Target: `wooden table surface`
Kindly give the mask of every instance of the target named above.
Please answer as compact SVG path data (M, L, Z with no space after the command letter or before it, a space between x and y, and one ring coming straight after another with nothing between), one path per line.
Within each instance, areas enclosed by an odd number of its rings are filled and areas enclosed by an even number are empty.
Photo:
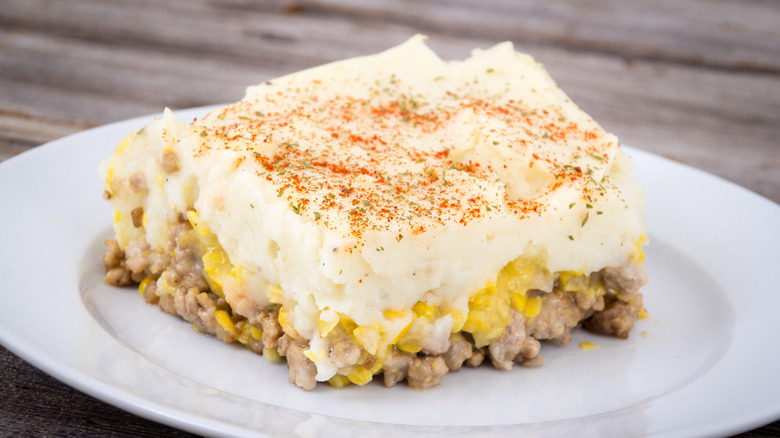
M645 0L628 2L617 0L513 1L425 0L284 0L262 1L240 0L3 0L0 6L0 161L57 138L113 121L159 112L163 107L182 108L233 101L242 97L245 86L329 61L380 51L421 32L430 36L430 44L445 58L464 58L471 49L507 40L541 60L566 92L604 126L619 136L623 143L674 159L727 179L780 203L780 3L768 0ZM0 435L183 436L190 435L128 414L61 384L0 347ZM742 436L780 436L780 421Z

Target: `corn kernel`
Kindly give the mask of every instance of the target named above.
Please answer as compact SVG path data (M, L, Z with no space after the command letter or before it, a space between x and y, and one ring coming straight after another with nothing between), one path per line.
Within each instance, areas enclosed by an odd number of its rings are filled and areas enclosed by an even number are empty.
M517 281L519 285L524 286L530 284L533 280L536 269L534 263L524 262L519 261L513 264L516 268Z
M521 256L506 265L499 274L497 282L497 287L502 291L506 290L511 291L518 289L527 289L529 284L533 281L536 269L534 263L527 258Z
M427 318L428 320L432 320L434 316L435 312L435 308L422 301L418 301L413 308L413 312L418 316Z
M376 329L369 327L358 327L353 330L353 338L355 342L363 347L365 351L372 355L376 354L381 338L380 334Z
M393 310L386 310L383 314L384 317L389 320L393 320L402 318L405 314L406 314L405 309L403 309L399 311Z
M269 297L269 302L276 304L281 304L282 291L280 287L272 284L267 287L267 293Z
M323 337L327 336L338 324L340 321L340 317L338 313L332 310L326 308L321 312L318 321L318 331L320 336Z
M649 315L645 307L642 307L639 312L638 314L638 318L641 319L645 319L649 318Z
M514 273L513 264L511 263L499 272L496 283L497 290L501 293L512 290L516 281L516 276Z
M214 248L209 248L202 258L204 265L204 269L208 274L213 276L217 271L225 262L223 253L221 250Z
M324 321L320 319L318 322L318 331L320 336L323 337L327 336L338 324L338 320L332 321Z
M370 370L373 375L375 375L381 371L382 371L383 367L383 360L378 360L377 358L374 363Z
M354 371L349 372L347 375L348 380L353 383L357 385L362 386L370 382L373 378L373 373L369 370L361 366L357 366Z
M270 361L279 361L281 360L281 356L279 354L277 349L275 348L264 347L262 354L262 356L266 359Z
M542 305L542 298L539 296L527 299L525 307L523 313L528 318L532 318L536 316L540 313Z
M638 262L642 263L645 258L644 245L648 239L645 233L635 243L636 248L635 256Z
M606 289L603 284L599 281L594 280L589 283L588 293L592 295L590 296L598 297L602 296L606 294Z
M247 330L246 325L245 324L242 328L238 330L239 334L238 333L237 339L240 343L245 345L249 344L252 340L252 338L250 334L248 328Z
M226 254L221 248L209 248L202 257L207 281L215 293L221 297L224 297L223 292L223 284L226 277L229 276L232 269Z
M407 326L403 328L397 336L392 340L392 344L397 344L408 332L412 324L411 321Z
M159 289L169 294L169 295L174 296L176 292L176 288L171 285L166 281L165 282L165 277L164 275L158 283L158 289Z
M408 327L403 330L403 337L396 343L396 347L401 351L413 354L418 352L422 349L423 341L423 334L429 323L425 318L418 317L414 319Z
M145 291L149 284L153 282L153 280L151 277L147 277L142 281L141 282L138 287L139 293L139 294L143 296Z
M578 292L586 291L587 287L585 283L585 278L583 275L583 271L563 271L559 273L558 280L561 286L564 290Z
M415 339L403 339L395 345L400 351L412 354L418 353L422 349L422 345L420 344L419 340Z
M253 339L257 341L261 341L262 339L262 330L259 328L252 325L249 325L249 333L252 339Z
M350 382L347 376L339 375L337 374L328 380L328 382L332 387L337 388L342 388L348 385L349 385Z
M580 343L580 348L583 350L591 350L599 347L599 345L595 343L586 341L584 341Z
M453 321L452 333L460 332L465 324L466 319L462 312L455 311L450 313L450 315Z
M215 313L215 317L220 326L224 329L230 333L235 336L237 334L235 326L228 313L224 310L216 310Z
M186 214L188 220L190 224L193 228L200 236L205 237L209 236L211 233L207 226L201 222L199 216L197 212L193 210L189 210Z
M350 318L344 315L340 315L340 323L348 333L351 333L357 326L357 324Z
M281 307L279 311L278 316L278 321L281 327L283 328L284 332L289 333L293 332L293 328L289 319L289 313L285 307Z
M527 296L523 293L516 292L512 294L512 298L513 306L519 311L524 311L526 304L527 300Z

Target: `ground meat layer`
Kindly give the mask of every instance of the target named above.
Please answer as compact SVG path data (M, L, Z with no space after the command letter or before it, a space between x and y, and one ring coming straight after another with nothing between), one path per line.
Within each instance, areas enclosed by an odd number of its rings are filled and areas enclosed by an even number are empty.
M579 325L592 332L626 338L642 308L642 296L636 292L646 281L644 271L638 264L622 268L607 268L591 276L606 287L604 295L591 295L575 291L567 291L557 282L553 292L529 292L541 297L542 303L540 313L528 319L522 313L513 309L510 322L501 338L484 347L477 348L470 334L465 332L452 334L433 349L411 354L390 347L383 360L382 384L392 386L405 380L410 387L424 389L438 385L446 373L459 370L462 366L477 367L487 360L496 368L507 370L518 364L525 367L541 367L540 341L554 341L568 345L571 330ZM188 237L191 228L185 220L170 230L168 245L162 253L153 252L145 242L131 242L123 251L114 239L107 239L104 258L106 283L119 286L139 284L139 291L146 301L173 315L177 315L190 322L199 330L226 342L240 342L256 353L271 359L286 357L290 382L307 390L313 389L317 384L315 364L303 353L308 349L308 340L284 334L278 320L278 306L270 306L247 318L233 312L227 302L209 289L198 248ZM345 367L358 366L362 349L343 336L331 346L332 360ZM161 277L166 290L158 290L157 281ZM361 365L369 370L374 362L369 361Z

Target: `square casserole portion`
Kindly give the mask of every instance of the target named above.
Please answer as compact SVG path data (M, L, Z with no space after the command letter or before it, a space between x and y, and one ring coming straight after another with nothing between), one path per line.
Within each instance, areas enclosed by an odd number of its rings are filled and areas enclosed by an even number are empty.
M249 87L245 98L191 123L178 122L170 110L141 130L126 137L100 169L112 208L116 238L107 240L106 282L121 285L137 283L144 299L227 342L239 342L271 359L287 358L291 382L308 390L324 380L337 387L351 383L362 385L377 377L389 386L405 379L414 388L437 386L446 372L488 361L500 369L541 365L540 340L568 343L571 329L577 327L625 338L643 310L639 288L646 283L643 262L644 227L642 190L630 175L632 164L615 139L567 98L538 62L504 42L486 51L476 50L466 61L442 61L418 36L381 54L332 63Z

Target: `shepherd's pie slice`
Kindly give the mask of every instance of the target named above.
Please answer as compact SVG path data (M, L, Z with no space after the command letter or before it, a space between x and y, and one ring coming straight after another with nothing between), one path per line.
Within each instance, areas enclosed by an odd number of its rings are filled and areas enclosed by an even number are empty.
M540 340L568 343L570 330L578 326L625 339L642 309L644 225L642 191L630 174L632 163L615 139L566 97L538 62L504 42L488 50L477 50L465 61L441 61L418 36L381 54L332 63L250 87L244 99L189 123L178 122L171 111L124 139L100 169L112 208L116 238L107 240L106 282L121 285L138 283L143 298L226 342L239 342L271 359L286 358L291 382L308 390L325 381L338 388L351 382L362 386L376 377L390 387L405 378L411 387L425 388L437 385L448 371L487 360L500 369L541 365Z

